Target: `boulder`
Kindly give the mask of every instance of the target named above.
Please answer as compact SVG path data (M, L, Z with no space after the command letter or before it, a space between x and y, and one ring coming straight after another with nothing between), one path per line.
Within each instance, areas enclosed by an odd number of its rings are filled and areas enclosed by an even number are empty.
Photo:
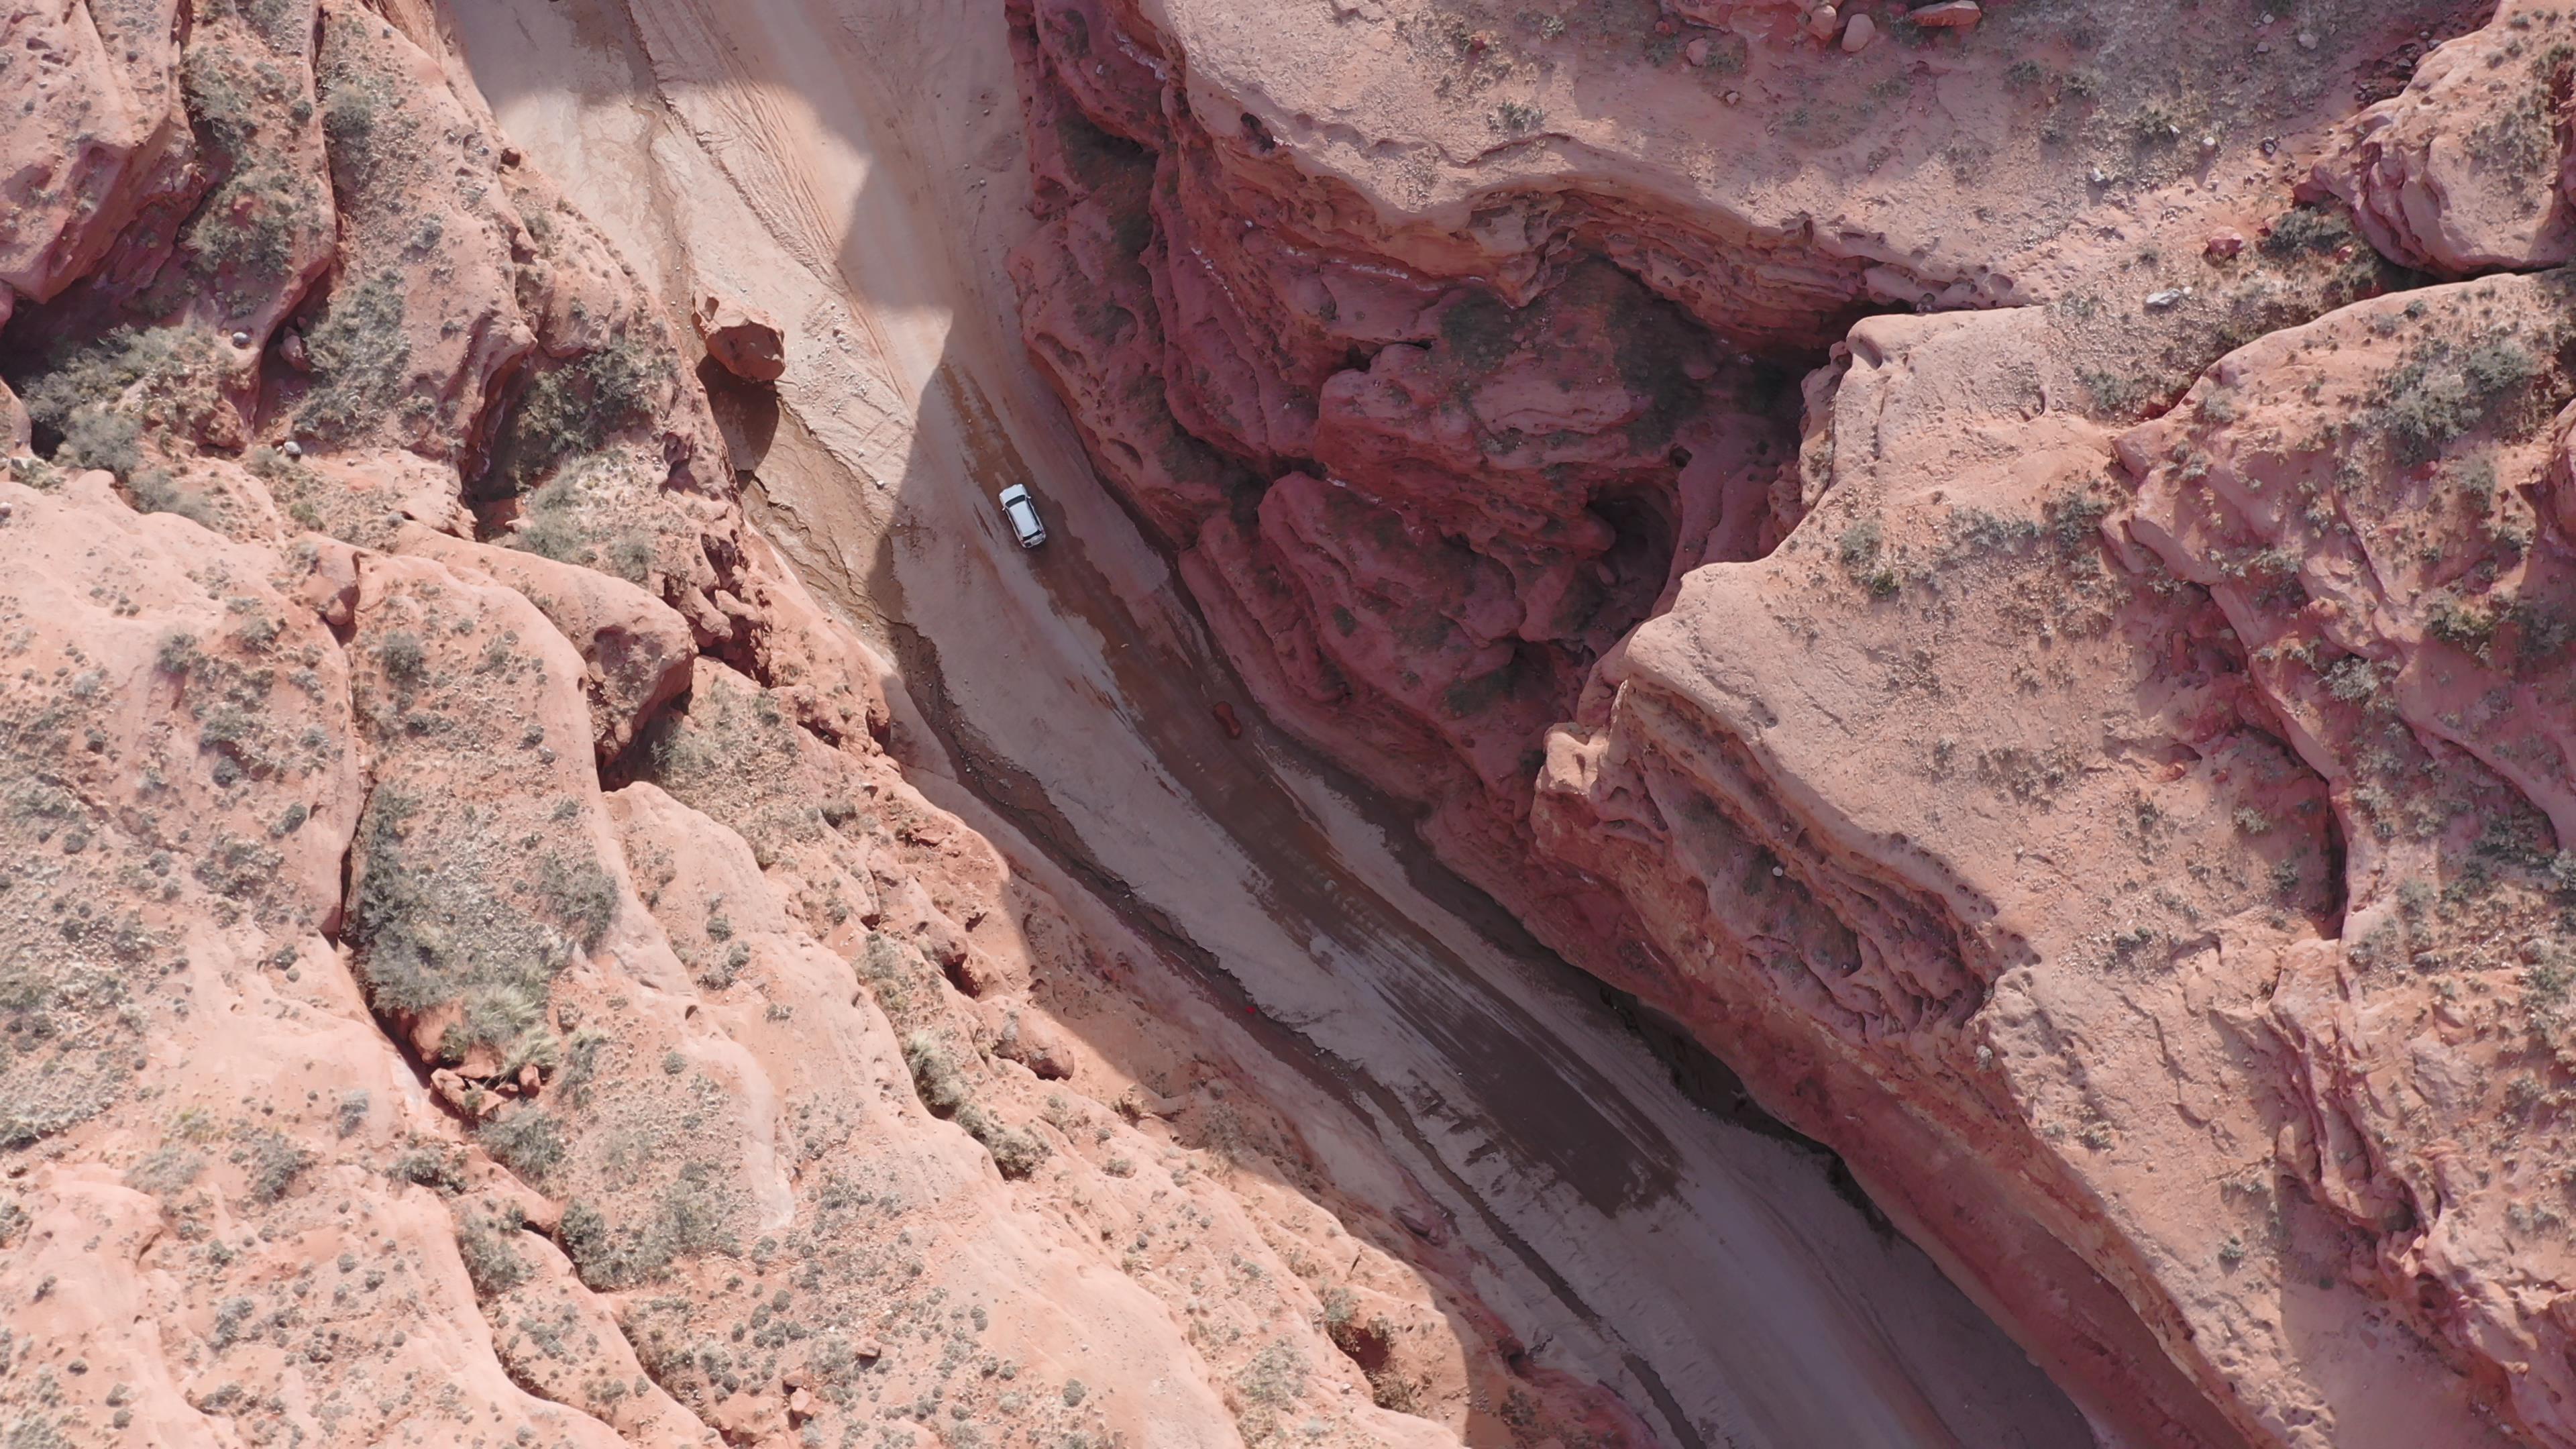
M774 382L784 373L786 360L784 333L776 319L764 311L713 295L703 296L695 314L695 326L711 357L729 372L742 379L760 383Z
M995 1037L993 1051L997 1056L1019 1063L1043 1080L1063 1080L1072 1077L1076 1064L1073 1054L1057 1029L1036 1015L1011 1010L1007 1013Z

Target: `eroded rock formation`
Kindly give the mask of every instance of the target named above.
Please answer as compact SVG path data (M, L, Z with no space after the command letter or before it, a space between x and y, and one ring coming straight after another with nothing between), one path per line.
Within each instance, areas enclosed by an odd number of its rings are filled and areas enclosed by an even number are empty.
M1149 1444L1275 1438L1286 1421L1374 1444L1624 1442L1634 1425L1601 1388L1531 1367L1470 1289L1479 1263L1409 1231L1403 1170L1371 1158L1372 1206L1325 1180L1302 1133L1339 1112L1232 1066L1231 1027L1105 917L1071 911L987 840L918 793L885 749L892 681L745 523L725 449L679 341L691 298L656 299L496 131L426 5L345 0L53 0L0 15L0 370L10 385L0 481L0 616L12 669L0 695L0 1151L0 1431L14 1444L796 1444L884 1442L895 1417L959 1445L1003 1434Z
M1682 1019L1782 1116L1825 1141L2117 1431L2147 1442L2299 1446L2571 1442L2565 1028L2576 797L2567 780L2570 307L2556 273L2568 250L2567 5L2362 5L2322 18L2004 3L1918 25L1899 6L1593 5L1551 14L1367 0L1252 22L1217 1L1028 0L1014 8L1043 232L1020 255L1026 331L1113 487L1169 546L1212 629L1273 717L1387 789L1422 803L1425 836L1569 957Z

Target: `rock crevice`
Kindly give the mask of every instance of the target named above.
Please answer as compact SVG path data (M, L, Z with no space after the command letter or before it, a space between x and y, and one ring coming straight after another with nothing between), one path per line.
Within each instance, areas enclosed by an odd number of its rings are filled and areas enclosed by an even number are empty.
M2148 12L2064 33L2044 7L1992 6L1969 26L1811 24L1794 6L1689 7L1632 35L1388 3L1256 38L1209 6L1031 0L1012 8L1043 228L1016 263L1029 340L1118 497L1170 548L1213 633L1275 719L1424 811L1425 838L1574 961L1686 1024L1786 1120L1835 1147L1896 1218L1981 1294L2104 1423L2149 1441L2302 1446L2566 1440L2557 1379L2558 1207L2527 1173L2556 1150L2567 746L2556 720L2567 350L2555 276L2376 297L2380 287L2564 261L2566 7L2506 3L2484 28L2431 47L2456 17L2388 9L2428 56L2402 91L2350 115L2374 57L2230 22L2190 37L2216 75L2287 46L2309 55L2244 180L2206 88L2159 79ZM1846 169L1866 140L1817 109L1870 76L1879 96L1937 77L1944 103ZM2067 53L2133 56L2113 147L2098 72L2060 84ZM1677 139L1714 94L1752 123L1714 154ZM2070 143L2103 158L2077 176L1978 165ZM1947 147L1960 191L1930 197L1920 168ZM1912 220L1893 234L1857 219L1902 203ZM1588 70L1555 45L1613 46ZM1450 104L1406 112L1408 85Z

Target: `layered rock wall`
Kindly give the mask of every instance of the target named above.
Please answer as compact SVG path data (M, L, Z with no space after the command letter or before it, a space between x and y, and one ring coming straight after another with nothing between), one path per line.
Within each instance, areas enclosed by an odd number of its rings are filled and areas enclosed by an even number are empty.
M2560 1010L2570 940L2561 625L2569 312L2558 279L2425 283L2565 260L2567 7L2377 8L2342 29L1995 4L1974 25L1814 24L1795 7L1701 6L1541 17L1386 2L1254 33L1213 6L1036 0L1014 9L1044 229L1018 261L1028 335L1114 490L1171 548L1215 635L1280 722L1424 809L1424 834L1569 957L1674 1013L1788 1120L1821 1138L2121 1436L2202 1444L2566 1443ZM1931 90L1880 138L1836 121ZM1916 319L1857 314L2024 300L2047 305ZM2253 147L2227 105L2256 94L2271 132Z
M0 14L0 371L12 388L0 437L0 781L0 1296L0 1431L12 1444L816 1444L1000 1437L1149 1444L1271 1441L1291 1422L1368 1444L1628 1442L1636 1425L1602 1389L1533 1367L1468 1288L1484 1266L1400 1226L1427 1217L1395 1164L1367 1158L1373 1206L1327 1181L1299 1126L1337 1123L1107 917L1060 902L985 838L920 795L887 752L887 671L745 524L731 465L673 320L692 299L656 299L497 131L424 5L347 0L56 1Z
M1423 225L1392 233L1347 189L1264 159L1277 148L1250 111L1221 138L1185 103L1182 67L1134 17L1082 3L1017 9L1014 35L1028 89L1043 228L1015 257L1027 336L1122 499L1171 548L1211 626L1270 713L1392 793L1431 808L1430 828L1466 872L1541 916L1565 943L1633 935L1615 904L1529 850L1526 787L1547 724L1568 714L1591 666L1703 558L1750 556L1778 536L1772 473L1793 445L1777 404L1787 376L1738 350L1604 255L1636 244L1569 212L1491 217L1508 239L1460 238ZM1815 282L1808 328L1851 304L1858 288Z

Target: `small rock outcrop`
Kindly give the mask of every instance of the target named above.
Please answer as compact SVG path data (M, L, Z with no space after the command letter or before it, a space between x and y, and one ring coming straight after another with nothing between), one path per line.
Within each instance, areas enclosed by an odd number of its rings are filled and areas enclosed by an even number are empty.
M2499 268L2527 270L2560 265L2576 255L2576 150L2569 146L2571 87L2576 87L2576 8L2557 0L2504 0L2488 26L2433 49L2401 92L2353 117L2335 150L2316 164L2313 186L2347 201L2372 245L2407 265L2450 279Z

